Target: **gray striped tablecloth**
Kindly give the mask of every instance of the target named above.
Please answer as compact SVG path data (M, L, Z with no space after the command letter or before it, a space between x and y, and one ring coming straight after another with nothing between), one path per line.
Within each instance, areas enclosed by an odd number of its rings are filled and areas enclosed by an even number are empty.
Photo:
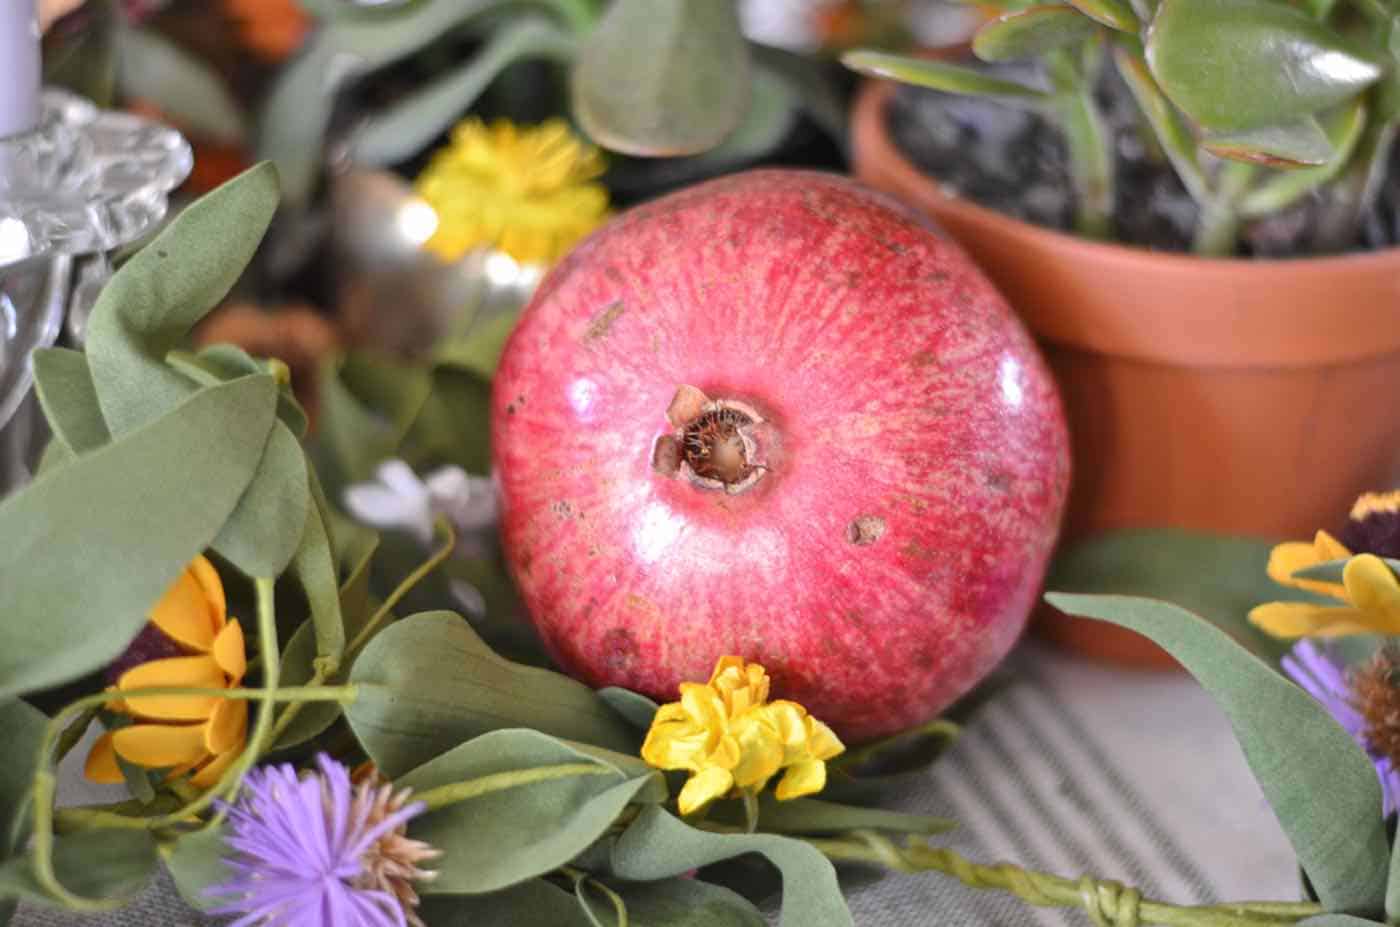
M922 787L898 798L901 809L952 817L963 825L947 841L973 859L988 862L1009 860L1067 876L1091 873L1141 887L1145 896L1184 903L1246 899L1296 899L1296 868L1286 841L1249 773L1220 711L1186 676L1136 674L1087 665L1031 642L1013 656L1011 666L1016 681L979 712L958 744L929 772ZM846 877L855 922L863 927L948 924L1023 927L1089 923L1081 914L1031 909L1008 895L968 890L939 874L869 878L853 872ZM93 919L23 906L15 927L202 927L212 922L194 915L180 903L167 879L158 879L138 904L119 914ZM98 798L80 781L75 763L64 766L64 795L69 801Z

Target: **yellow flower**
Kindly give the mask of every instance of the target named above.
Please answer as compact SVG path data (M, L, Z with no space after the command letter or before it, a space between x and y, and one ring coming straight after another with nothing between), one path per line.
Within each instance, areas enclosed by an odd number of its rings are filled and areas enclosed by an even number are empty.
M688 816L717 799L740 790L757 793L778 773L786 770L776 789L776 798L786 800L819 792L826 783L825 761L841 753L845 748L831 730L794 701L768 702L769 679L760 664L746 664L740 657L721 657L708 684L682 683L680 702L663 705L658 710L640 753L647 763L660 769L691 771L678 799L681 813Z
M1309 567L1325 562L1351 557L1351 551L1325 531L1317 531L1313 542L1288 542L1277 545L1272 549L1267 567L1268 576L1281 585L1295 587L1345 600L1345 591L1339 583L1294 578L1294 574Z
M608 193L596 179L606 168L600 151L575 136L561 119L552 119L538 126L522 128L506 120L496 120L489 127L475 117L462 122L453 130L451 144L435 153L415 184L417 192L437 212L438 226L425 247L446 260L456 260L477 247L495 247L524 264L552 264L608 217Z
M213 785L241 751L247 738L247 702L210 696L152 696L110 703L111 710L131 716L133 722L101 736L89 753L84 771L89 779L100 782L122 782L117 756L138 767L170 770L170 777L193 773L191 783L202 789ZM115 685L119 692L155 687L234 688L240 685L247 668L244 635L237 619L227 619L225 593L216 569L203 555L192 561L151 610L148 621L185 655L148 660L122 673Z
M1255 607L1249 614L1250 621L1275 636L1288 638L1310 636L1329 637L1362 634L1400 635L1400 582L1387 564L1373 554L1361 554L1350 559L1343 570L1343 584L1333 596L1344 604L1335 606L1295 602L1276 602Z

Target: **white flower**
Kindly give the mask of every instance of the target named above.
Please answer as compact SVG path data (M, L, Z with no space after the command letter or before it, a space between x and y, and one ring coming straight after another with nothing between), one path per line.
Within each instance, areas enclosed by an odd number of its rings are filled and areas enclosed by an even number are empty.
M434 522L440 515L448 520L459 535L468 535L492 527L496 518L496 503L491 481L487 478L470 476L458 466L448 466L436 469L422 481L404 461L394 459L383 462L376 470L377 481L355 484L345 490L344 501L348 510L357 520L379 529L409 531L424 545L431 543Z

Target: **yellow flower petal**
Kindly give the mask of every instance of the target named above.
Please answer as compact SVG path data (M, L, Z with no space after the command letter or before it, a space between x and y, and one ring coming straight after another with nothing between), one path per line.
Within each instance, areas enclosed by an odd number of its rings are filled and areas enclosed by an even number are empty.
M125 692L146 688L163 687L226 688L226 678L224 672L213 658L208 656L162 658L141 664L122 674L118 681L118 688ZM216 696L162 696L133 697L126 699L127 708L134 714L148 718L171 720L201 720L209 718L219 700Z
M822 722L808 715L807 720L808 733L807 748L809 755L815 759L822 760L830 759L844 752L845 746L830 728Z
M733 725L734 737L739 746L740 756L738 763L732 767L733 780L740 788L761 789L781 767L784 759L784 750L775 725L761 708L749 711L735 720Z
M223 774L238 756L240 751L235 750L214 757L200 767L190 781L197 788L206 789L216 785Z
M225 613L224 593L217 573L207 559L200 557L196 558L180 575L153 608L149 615L150 620L168 636L180 643L200 652L207 652L224 623Z
M1341 584L1312 580L1293 579L1293 574L1308 567L1324 562L1349 556L1349 552L1325 532L1319 530L1313 542L1289 542L1277 545L1271 551L1266 570L1269 577L1281 585L1301 588L1345 601L1345 592Z
M1365 615L1365 622L1379 633L1388 634L1400 634L1400 582L1387 564L1379 558L1370 554L1363 554L1352 558L1346 565L1343 576L1348 598L1355 607Z
M106 784L115 784L124 782L125 778L118 764L113 744L113 736L110 732L102 735L94 743L89 752L85 762L84 771L85 777L92 782Z
M1319 606L1306 603L1276 602L1257 606L1249 612L1249 621L1266 632L1280 638L1294 638L1308 636L1323 636L1328 637L1375 633L1375 629L1368 625L1362 612L1349 606Z
M113 745L117 753L129 762L149 768L163 768L192 762L206 753L203 725L137 724L119 729L113 733Z
M220 701L205 727L205 749L213 755L236 750L242 747L246 739L248 712L247 702L242 700L225 699Z
M679 809L682 815L690 815L729 792L734 784L734 778L726 771L712 767L696 773L687 780L678 798Z
M1381 493L1369 492L1361 495L1356 501L1349 515L1352 520L1362 521L1372 514L1393 514L1400 511L1400 490Z
M238 685L246 673L247 667L245 639L239 622L235 619L228 621L215 637L211 649L212 656L221 669L229 676L231 685Z
M788 800L820 792L826 784L826 764L818 760L812 760L790 766L780 780L775 790L775 794L778 800Z

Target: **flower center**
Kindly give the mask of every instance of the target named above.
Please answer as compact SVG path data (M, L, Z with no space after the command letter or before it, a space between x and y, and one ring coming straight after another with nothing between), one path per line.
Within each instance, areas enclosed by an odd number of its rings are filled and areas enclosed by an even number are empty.
M1383 557L1400 558L1400 492L1368 493L1358 499L1340 536L1339 540L1353 553L1369 553Z

